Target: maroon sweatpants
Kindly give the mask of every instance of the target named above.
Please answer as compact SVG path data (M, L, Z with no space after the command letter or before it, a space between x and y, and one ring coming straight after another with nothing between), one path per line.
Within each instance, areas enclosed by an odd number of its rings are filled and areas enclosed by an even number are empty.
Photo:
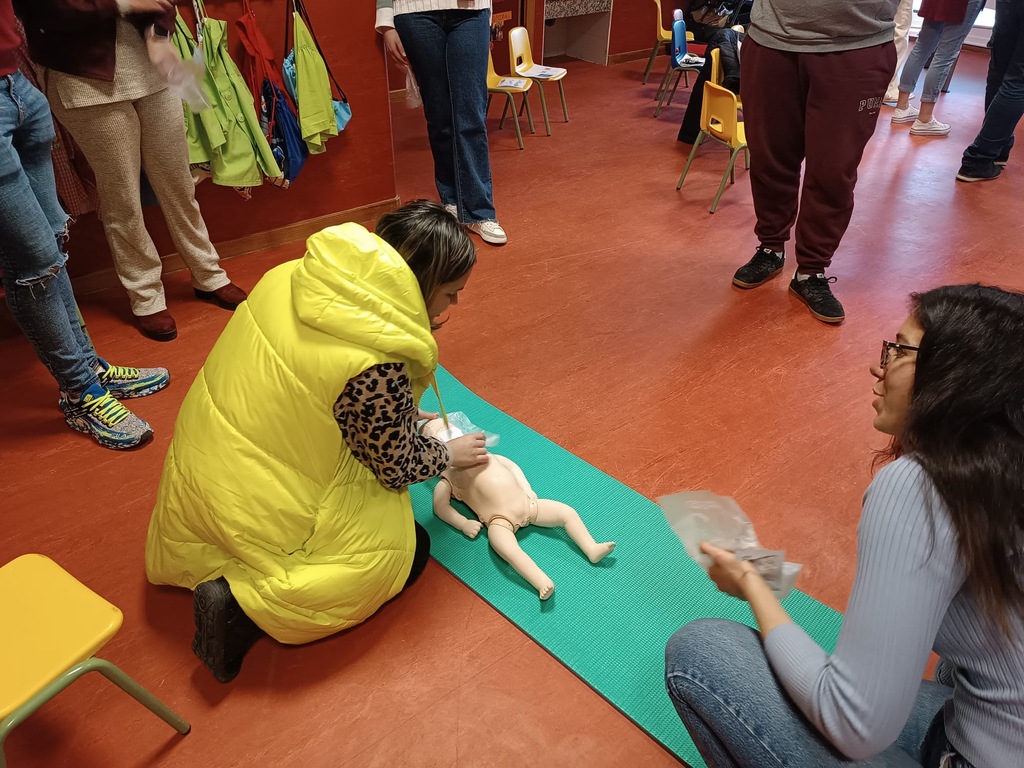
M781 252L796 220L796 262L801 273L821 273L828 267L852 217L857 171L865 146L875 130L881 103L897 63L894 43L847 51L828 53L795 53L759 46L748 36L741 50L741 89L746 135L750 151L750 177L756 220L755 233L763 246ZM801 163L806 161L802 193L800 189Z

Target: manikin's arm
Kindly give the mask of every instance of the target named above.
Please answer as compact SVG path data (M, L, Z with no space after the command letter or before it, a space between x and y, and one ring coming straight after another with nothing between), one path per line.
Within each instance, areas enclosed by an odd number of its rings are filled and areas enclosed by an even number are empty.
M525 475L518 465L506 457L496 454L491 454L492 460L497 460L511 472L515 478L519 486L527 493L536 496Z
M459 513L451 504L451 488L447 482L440 480L435 487L433 497L433 507L435 515L440 519L463 533L471 539L476 537L482 527L482 523L478 520L470 520Z

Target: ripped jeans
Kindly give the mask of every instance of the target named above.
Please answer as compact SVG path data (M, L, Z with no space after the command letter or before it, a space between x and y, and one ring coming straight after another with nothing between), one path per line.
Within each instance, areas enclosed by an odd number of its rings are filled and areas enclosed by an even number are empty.
M80 316L65 266L66 258L63 248L69 220L58 199L51 157L51 145L55 134L47 99L19 72L0 78L0 264L7 303L13 316L33 346L39 359L55 378L62 391L78 394L99 381L95 369L97 356Z

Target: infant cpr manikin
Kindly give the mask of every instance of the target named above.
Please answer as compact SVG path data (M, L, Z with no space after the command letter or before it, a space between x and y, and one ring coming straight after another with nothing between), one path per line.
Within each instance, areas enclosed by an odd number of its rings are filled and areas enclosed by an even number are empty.
M473 539L486 526L490 547L536 590L541 600L546 600L554 593L555 584L521 548L515 533L524 526L562 527L592 563L598 563L615 548L614 542L597 543L588 531L579 515L572 507L557 501L538 498L519 466L506 457L489 452L487 463L468 469L449 468L443 472L434 492L433 506L436 516ZM461 435L463 431L457 427L446 428L442 419L433 419L423 426L422 433L447 441ZM452 497L468 505L478 519L471 520L459 513L451 504Z

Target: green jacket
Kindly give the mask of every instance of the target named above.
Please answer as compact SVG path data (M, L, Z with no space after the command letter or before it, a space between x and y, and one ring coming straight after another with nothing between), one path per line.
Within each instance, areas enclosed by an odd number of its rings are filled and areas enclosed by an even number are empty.
M206 18L203 28L203 52L206 62L206 94L212 106L196 114L184 109L191 164L209 163L213 182L219 185L234 187L252 187L261 185L264 176L277 179L283 175L260 125L254 106L253 97L243 77L227 51L227 22ZM191 58L196 45L191 31L178 14L173 42L184 59Z

